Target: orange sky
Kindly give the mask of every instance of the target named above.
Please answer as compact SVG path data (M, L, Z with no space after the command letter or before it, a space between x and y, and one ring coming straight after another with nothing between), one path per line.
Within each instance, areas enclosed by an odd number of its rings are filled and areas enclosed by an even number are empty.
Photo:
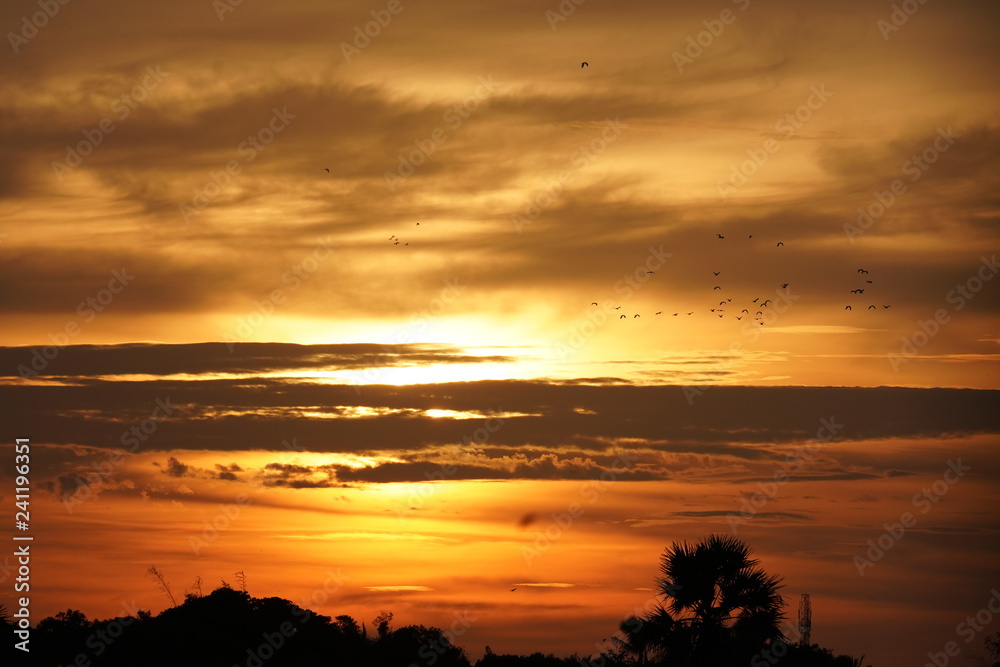
M206 589L244 569L251 594L303 601L338 567L349 578L316 609L369 621L384 608L401 621L448 626L459 612L478 617L458 640L476 657L484 650L589 652L650 594L660 553L670 542L733 529L726 518L830 417L844 429L738 533L755 547L766 569L785 576L791 616L800 593L812 593L817 641L839 652L865 653L876 667L914 664L955 636L955 624L984 605L996 584L998 325L998 142L997 5L987 2L926 3L904 20L888 2L586 2L564 17L555 2L431 3L376 4L175 2L159 7L71 3L33 30L37 3L18 0L0 8L7 38L0 109L0 385L6 458L18 436L32 438L38 618L72 606L92 616L113 616L127 600L158 612L167 601L143 574L155 562L180 594L200 575ZM862 577L851 559L959 457L974 468ZM616 452L631 452L637 461L536 559L522 554L593 480L614 469ZM188 541L242 493L251 502L198 556ZM120 461L124 433L143 424L156 426ZM0 568L0 601L11 608L10 573ZM147 422L159 400L178 406L160 422ZM0 496L9 508L14 483L4 467ZM69 513L66 500L92 494Z

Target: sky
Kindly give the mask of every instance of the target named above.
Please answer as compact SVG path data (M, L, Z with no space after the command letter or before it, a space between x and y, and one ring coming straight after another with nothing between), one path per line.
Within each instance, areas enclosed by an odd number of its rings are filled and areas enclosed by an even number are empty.
M322 612L448 626L476 616L455 638L475 657L484 651L589 653L651 598L660 554L668 544L721 532L748 540L765 569L784 576L791 619L803 592L813 596L814 640L838 652L866 654L875 667L915 664L957 637L968 655L988 630L966 644L956 625L986 606L998 577L998 250L1000 131L995 2L735 2L288 2L182 1L148 7L117 1L53 4L16 0L0 7L6 42L0 62L0 370L5 460L13 461L15 437L32 440L35 619L72 607L105 618L133 603L158 612L170 603L145 573L154 564L181 595L201 576L205 592L242 569L253 595L281 595ZM856 559L907 511L916 520L877 562ZM5 465L0 495L12 515L14 479ZM0 601L12 609L11 573L4 561Z

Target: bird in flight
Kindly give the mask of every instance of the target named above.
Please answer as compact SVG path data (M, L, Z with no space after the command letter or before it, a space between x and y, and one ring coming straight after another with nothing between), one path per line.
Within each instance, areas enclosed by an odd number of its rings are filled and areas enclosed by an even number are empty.
M596 306L599 304L596 302L591 302L591 305Z
M870 309L876 309L875 305L871 305L867 308Z
M715 290L721 290L721 287L720 286L716 286L712 289Z
M882 307L885 309L887 309L891 307L891 305L883 305Z
M851 306L849 305L848 305L844 307L846 308L844 309L848 310L852 310Z
M770 299L766 299L761 305L764 306L768 306L766 305L772 301Z
M866 274L870 273L868 271L861 268L860 268L856 271L860 274Z
M716 276L720 275L721 272L714 272L713 270L713 275Z
M634 317L635 318L639 318L640 316L639 314L635 314Z
M581 63L581 68L589 66L589 63L585 61Z
M663 311L658 311L654 314L657 315L662 314Z
M722 235L717 233L717 238L722 239L726 238Z
M789 284L787 283L783 283L781 286L783 289L788 287Z
M776 245L776 247L779 247L784 245L783 242L778 242Z
M328 168L326 168L325 171L326 173L330 173L330 169Z
M626 317L623 313L621 316L620 314L620 319L625 319Z

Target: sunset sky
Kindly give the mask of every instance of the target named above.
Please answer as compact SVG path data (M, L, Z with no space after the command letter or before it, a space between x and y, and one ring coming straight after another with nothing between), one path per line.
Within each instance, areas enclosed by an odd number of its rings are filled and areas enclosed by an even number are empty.
M144 572L155 564L180 598L199 576L205 593L242 570L253 596L279 595L322 613L440 626L475 617L455 638L467 651L596 653L625 617L650 603L660 554L672 542L732 532L752 545L765 570L784 576L791 620L802 592L813 596L814 642L883 667L914 665L955 639L970 655L999 620L966 644L955 626L984 607L1000 581L1000 395L998 220L1000 213L1000 5L994 2L735 1L361 2L190 0L148 5L120 1L52 3L18 0L0 6L7 50L0 59L0 387L4 460L12 463L14 438L32 439L33 620L71 607L102 619L136 606L158 612L170 603ZM908 510L917 520L879 561L860 568L857 558ZM10 561L0 561L0 603L14 608ZM5 462L0 497L13 523L13 479Z

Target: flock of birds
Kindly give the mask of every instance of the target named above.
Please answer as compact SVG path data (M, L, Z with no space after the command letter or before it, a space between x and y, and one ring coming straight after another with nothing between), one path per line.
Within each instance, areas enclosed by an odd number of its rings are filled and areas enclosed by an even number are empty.
M734 306L732 297L726 297L719 301L717 306L708 309L708 313L723 319L729 312L738 322L748 317L748 320L764 325L764 309L772 303L771 299L763 299L759 296L742 305L746 306L737 313L733 312L735 308L741 304ZM866 289L874 283L871 279L865 278L865 287L861 287L850 290L851 294L859 296L864 295ZM409 246L409 241L405 242L394 233L388 240L394 246ZM671 314L672 317L687 316L694 316L696 311L679 311ZM631 318L626 314L620 314L619 319L636 319L642 316L638 313L633 313ZM856 270L858 276L868 276L868 270L860 268ZM875 304L869 304L866 310L879 310ZM716 238L722 241L726 238L722 233L716 233ZM788 289L789 283L781 283L779 289ZM711 291L721 291L723 286L715 285ZM664 315L666 311L655 311L654 316ZM843 309L849 311L854 309L852 305L848 304ZM589 67L589 62L583 61L580 68ZM781 247L785 245L782 241L778 241L774 247ZM721 271L713 271L713 276L717 277L721 276ZM889 309L891 305L881 304L882 309ZM591 306L600 306L598 302L591 302ZM613 310L621 310L622 306L614 306ZM325 172L329 174L331 169L326 168ZM747 240L754 239L752 233ZM419 227L420 222L414 224ZM652 274L653 270L646 273Z
M850 294L863 295L867 287L862 287L850 290ZM869 271L859 267L857 270L857 275L864 276L869 276ZM869 304L866 310L878 310L877 306L874 304ZM865 285L872 285L873 283L872 279L865 278ZM853 310L852 305L849 304L844 307L844 310ZM882 309L887 309L891 307L891 304L888 305L882 304Z
M733 303L733 297L725 295L715 295L722 297L718 304L712 303L707 308L708 315L720 318L730 317L738 321L746 320L764 326L768 307L772 307L773 299L758 296L746 302ZM868 278L869 271L860 267L855 275L865 278L865 286L850 290L851 294L861 296L874 282ZM671 317L692 316L699 312L682 310L671 313L661 310L653 313L653 317L667 314ZM621 313L618 320L627 320L641 318L641 313ZM778 296L791 285L787 281L775 287L774 294ZM711 288L711 292L723 292L723 285L717 284ZM713 278L720 278L722 271L712 271ZM879 310L875 304L870 304L867 310ZM779 248L786 244L779 240L774 247ZM726 238L723 234L716 233L716 238L722 240ZM590 302L591 307L600 307L599 302ZM622 305L610 307L616 311L622 310ZM889 309L891 305L882 304L882 309ZM846 305L845 310L853 310L852 305ZM754 235L748 235L748 240L752 240ZM740 311L735 310L743 305ZM646 271L648 275L654 271Z

